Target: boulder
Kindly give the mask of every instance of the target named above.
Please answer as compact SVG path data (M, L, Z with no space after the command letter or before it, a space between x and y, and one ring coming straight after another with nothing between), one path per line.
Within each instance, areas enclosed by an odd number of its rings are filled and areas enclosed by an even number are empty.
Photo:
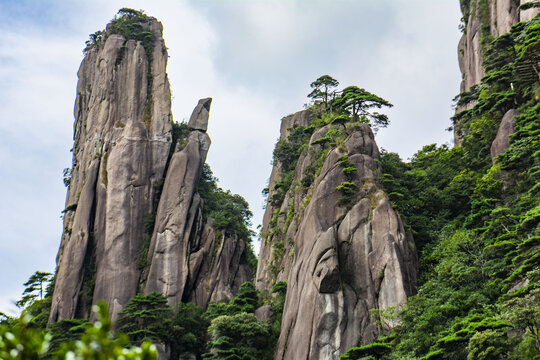
M506 112L501 120L497 134L491 146L490 150L492 161L495 164L496 157L504 152L508 148L509 142L509 137L514 131L514 119L520 113L515 109L511 109Z
M203 98L205 99L200 99L197 105L193 111L188 124L188 128L195 130L199 130L205 132L207 131L209 115L210 107L212 100L211 98Z

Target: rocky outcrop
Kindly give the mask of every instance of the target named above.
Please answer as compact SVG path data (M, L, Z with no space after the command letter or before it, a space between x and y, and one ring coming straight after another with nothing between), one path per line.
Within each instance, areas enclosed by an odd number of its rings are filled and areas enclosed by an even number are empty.
M344 124L330 124L315 130L297 162L291 187L279 207L267 206L257 278L258 288L269 290L273 282L280 280L288 281L280 338L276 350L276 359L336 359L350 347L372 342L378 334L378 328L369 310L398 308L414 293L417 269L416 251L412 237L405 230L401 221L378 183L380 168L377 162L379 152L371 130L367 125L355 122ZM304 111L285 118L282 128L282 140L292 132L310 125L309 112ZM274 168L270 184L269 200L279 189L279 184L283 174L278 163ZM311 184L304 180L319 160L321 168L316 170ZM386 326L391 327L396 324L387 320ZM337 138L329 138L337 133Z
M212 301L218 302L229 299L235 296L239 287L245 282L253 280L253 273L247 262L247 251L245 242L235 236L228 236L223 232L216 232L212 225L212 219L210 219L203 231L199 248L191 253L189 261L189 277L187 287L187 296L185 300L193 302L204 308Z
M262 229L263 239L260 250L256 278L256 285L259 290L264 289L269 289L274 280L279 281L287 279L287 272L281 271L278 276L277 280L272 278L272 272L276 272L276 265L272 264L272 260L286 263L290 263L290 257L285 257L281 259L272 258L273 241L270 227L276 212L280 213L280 208L272 205L272 202L267 202L263 220ZM280 131L280 139L287 139L295 125L305 127L309 125L311 113L310 110L304 110L288 116L282 119ZM282 165L278 162L274 162L269 182L269 189L275 189L276 185L280 179L282 172ZM287 252L293 251L287 242ZM270 191L268 198L270 199L275 191ZM283 268L290 268L290 265L284 265Z
M484 75L483 60L483 53L485 49L493 39L507 33L513 25L521 21L526 21L532 19L540 11L539 7L526 8L526 4L534 1L521 0L519 5L513 0L461 0L462 10L465 22L464 33L458 45L458 57L460 70L462 74L462 80L460 88L460 92L469 91L473 85L479 84ZM476 103L470 103L463 106L456 107L456 113L472 108ZM460 145L461 139L455 131L454 133L454 141L455 145Z
M512 26L518 22L532 19L540 10L540 8L536 7L521 10L514 0L464 0L462 3L462 9L466 25L465 29L458 46L458 56L460 68L462 75L461 92L469 90L474 84L479 84L484 74L482 63L482 47L487 45L491 39L502 35L508 32ZM534 1L521 0L521 6ZM485 41L485 45L481 44Z
M204 308L212 301L218 301L230 299L235 296L238 289L243 282L252 280L253 275L247 261L247 244L235 235L227 235L221 231L216 231L213 226L213 219L208 219L205 224L202 215L204 201L196 191L211 140L206 133L211 100L207 98L200 100L188 123L190 132L186 145L182 149L178 147L172 156L165 180L156 216L156 221L148 254L149 271L143 282L146 294L154 291L164 295L172 306L181 301L191 301Z
M161 34L162 24L151 18L148 25L152 32L155 44L150 61L141 43L113 33L86 54L78 73L79 79L75 104L75 128L71 179L67 197L62 240L57 259L58 269L50 319L51 321L87 315L90 304L100 300L108 301L113 315L136 293L139 277L137 263L143 243L143 220L155 208L156 190L164 172L171 143L172 117L170 109L170 90L165 70L167 54ZM123 50L123 59L118 60ZM147 74L151 74L151 83Z
M504 152L508 148L509 142L509 137L514 131L514 120L517 115L519 115L519 111L512 109L505 113L502 119L496 136L491 146L490 150L492 162L495 163L496 157Z
M177 148L171 159L165 180L162 194L157 211L155 226L150 245L148 258L149 264L149 272L145 284L145 293L155 291L162 294L168 298L170 304L181 302L189 271L190 239L196 239L200 237L202 204L201 198L196 192L198 183L210 144L210 140L206 132L206 128L199 127L199 129L193 129L189 135L186 146L182 149ZM198 106L193 113L188 125L204 123L205 119L200 119L201 113L197 111ZM208 118L208 111L201 116Z
M79 69L75 111L73 166L66 176L69 185L64 214L64 230L57 258L57 273L49 321L89 316L91 305L101 300L107 301L113 321L129 300L140 291L157 291L167 296L171 305L186 299L196 298L198 303L205 306L209 300L231 298L242 282L252 278L245 258L246 244L242 239L228 239L220 245L209 234L213 232L211 220L202 219L203 201L197 192L202 169L211 141L206 133L211 98L200 100L180 140L172 122L170 90L166 72L167 53L162 36L162 26L156 19L140 14L134 17L144 31L145 43L113 32L114 26L108 25L107 30L88 44L85 57ZM205 276L214 276L218 270L220 275L207 292L196 296L189 292L201 288ZM203 271L206 261L216 265L214 270ZM202 249L206 249L204 260L194 265ZM151 34L151 47L147 40Z

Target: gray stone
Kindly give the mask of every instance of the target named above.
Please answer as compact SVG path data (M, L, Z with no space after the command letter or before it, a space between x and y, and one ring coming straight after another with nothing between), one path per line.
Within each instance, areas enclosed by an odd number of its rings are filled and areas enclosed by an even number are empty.
M279 210L267 205L263 227L257 279L258 288L270 291L273 281L287 280L288 284L280 336L276 349L276 359L336 359L350 347L371 342L378 336L378 329L369 313L371 309L399 308L415 290L417 263L414 241L405 231L401 221L378 184L380 168L377 162L379 151L370 128L365 123L343 128L347 135L344 145L330 150L317 178L306 192L293 189L287 193ZM344 181L351 181L358 185L358 192L350 208L340 204L341 193L335 189ZM309 155L319 145L310 145L297 162L293 183L300 182L305 169L317 159ZM339 158L345 155L357 170L350 179L344 176ZM278 164L274 164L270 185L270 197L281 170ZM331 126L326 126L313 134L310 143L324 136ZM283 256L277 260L273 244L283 242ZM269 225L272 214L277 214L277 231ZM269 265L279 266L277 275L269 273ZM303 119L298 114L285 118L290 122L286 126L291 127L290 119ZM296 215L290 220L285 219L291 207ZM397 322L389 322L384 326L394 327ZM288 134L282 131L282 138Z
M211 98L203 98L205 99L200 99L197 105L193 111L188 124L188 128L195 130L199 130L205 132L207 131L209 115L210 107L212 100Z
M540 12L540 8L536 7L533 7L528 9L519 11L519 21L528 21L532 19ZM521 5L534 2L535 1L529 0L520 0L520 5Z
M203 307L211 300L232 299L242 282L252 280L252 274L247 262L247 245L241 240L233 237L210 239L211 221L203 224L202 211L203 202L197 191L201 173L210 145L210 139L206 133L211 98L202 99L194 110L189 126L191 131L184 148L172 149L172 120L170 91L166 72L167 54L162 35L162 25L152 17L149 23L155 42L150 61L142 44L134 40L126 41L121 35L110 34L105 41L89 50L78 71L77 95L74 112L75 117L72 176L66 200L67 211L64 217L64 230L57 258L58 269L49 322L78 317L89 318L91 305L101 300L108 302L111 317L114 321L127 302L139 291L157 291L165 295L171 305L191 298ZM149 235L144 223L155 213L155 225ZM207 277L212 277L211 290L205 290ZM142 265L147 250L146 267ZM152 82L148 82L150 71Z
M181 301L189 272L189 265L190 241L198 213L202 204L196 190L209 145L210 141L207 134L199 131L192 131L183 149L173 154L169 165L156 215L156 221L148 255L149 270L145 285L145 293L156 291L164 295L172 306Z
M113 319L131 297L136 294L140 273L137 264L143 243L144 217L151 213L156 204L156 190L163 177L171 142L172 122L169 84L165 70L167 55L161 33L161 25L153 18L151 24L155 41L151 70L153 82L150 89L147 75L150 62L141 43L133 40L126 41L121 35L109 35L104 43L91 49L85 57L78 72L77 95L74 112L75 117L72 177L65 205L78 204L74 213L64 218L64 232L57 259L58 271L52 302L50 321L88 316L91 304L103 299L110 304L110 311ZM121 46L125 46L123 60L117 64L117 57ZM92 293L88 281L96 282Z
M514 119L520 113L515 109L511 109L506 112L501 120L497 134L491 146L490 150L492 162L495 163L496 157L504 152L508 148L509 142L509 137L514 131Z
M481 42L481 30L483 26L487 26L492 36L497 37L507 33L513 25L520 21L523 21L534 12L536 14L538 9L533 10L533 12L517 10L518 6L514 0L490 0L487 2L489 11L486 25L482 23L479 6L480 2L473 0L469 0L469 15L466 29L460 40L458 47L458 59L460 70L462 74L462 80L460 88L460 92L469 91L472 86L480 83L484 75ZM454 129L454 145L457 146L461 145L461 135ZM472 108L476 103L471 103L464 106L457 106L456 113ZM521 3L527 2L522 0Z
M255 313L254 313L256 317L259 321L268 321L272 315L271 306L272 305L263 305L255 310Z
M193 302L205 309L210 301L218 302L228 300L235 296L241 284L247 281L252 281L253 273L247 262L247 246L244 241L236 236L228 236L221 231L216 232L213 226L213 219L209 219L205 226L201 236L200 247L190 254L189 261L189 267L190 271L185 293L189 295L186 299Z

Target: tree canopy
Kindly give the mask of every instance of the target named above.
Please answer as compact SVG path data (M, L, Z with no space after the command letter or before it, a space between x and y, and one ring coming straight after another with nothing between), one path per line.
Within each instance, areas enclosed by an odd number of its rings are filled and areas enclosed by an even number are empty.
M314 90L307 96L311 98L316 102L322 100L325 109L329 108L328 107L328 101L330 93L330 89L337 87L340 84L337 80L328 75L323 75L309 85Z

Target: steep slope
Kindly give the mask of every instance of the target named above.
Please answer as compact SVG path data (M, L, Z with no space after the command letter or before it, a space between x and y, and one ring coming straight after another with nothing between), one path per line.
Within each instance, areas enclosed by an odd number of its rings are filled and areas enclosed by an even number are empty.
M533 359L540 356L540 341L538 337L540 326L540 188L540 80L538 62L540 54L540 15L530 20L517 23L507 32L486 43L481 54L481 65L485 74L477 85L456 97L461 110L452 119L462 140L461 144L451 149L445 146L427 145L415 154L409 163L402 162L397 154L385 153L381 156L384 185L397 209L410 226L421 249L421 273L417 295L409 299L401 314L401 323L387 336L378 339L374 346L352 348L343 359L352 359L373 356L382 359L415 359L426 360L455 359ZM492 6L501 2L492 1L484 4Z
M276 359L334 359L351 346L368 343L377 337L379 329L369 311L401 306L414 291L416 279L416 254L412 237L404 229L401 221L378 184L380 169L378 163L379 153L370 126L342 115L314 113L307 110L283 118L280 138L274 153L274 167L270 181L268 199L262 232L262 242L257 277L257 287L268 290L278 280L288 280L281 332L276 350ZM384 327L393 327L393 321L387 321Z
M188 125L172 122L170 90L166 72L167 53L162 36L162 26L156 19L130 9L122 9L105 31L92 34L85 50L85 57L79 69L75 113L73 165L66 178L69 186L64 213L64 230L57 258L57 272L49 322L89 316L91 305L103 300L108 302L113 320L129 299L141 291L158 291L166 295L171 305L195 297L192 293L206 281L200 268L206 267L210 273L213 267L205 263L218 264L225 273L209 290L199 292L195 302L204 307L210 299L230 298L242 282L251 279L251 271L247 263L249 237L227 234L235 239L220 246L228 251L216 251L220 247L212 242L212 234L225 235L224 231L212 227L212 220L203 217L203 201L197 191L210 140L206 132L211 99L202 99L196 107ZM206 249L205 257L200 256L201 249Z
M484 60L488 46L492 40L508 32L513 25L521 21L527 21L533 18L540 10L534 1L524 0L519 1L511 0L459 0L463 14L462 25L463 34L458 45L458 56L459 64L462 75L462 81L460 87L460 93L470 91L472 87L479 84L486 72L484 68ZM471 108L475 103L457 104L456 113ZM456 145L460 145L461 139L459 132L455 132L454 140Z

